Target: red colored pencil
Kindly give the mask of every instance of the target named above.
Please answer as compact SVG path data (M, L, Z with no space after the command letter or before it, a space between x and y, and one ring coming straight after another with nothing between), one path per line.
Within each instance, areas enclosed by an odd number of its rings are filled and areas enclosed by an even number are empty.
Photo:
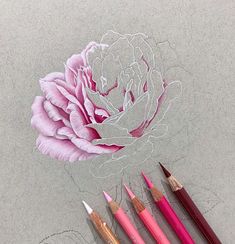
M149 189L157 207L158 207L164 216L167 221L171 226L174 231L183 244L192 244L196 243L194 241L185 227L173 209L168 201L162 193L162 192L157 189L146 175L142 172L142 175Z
M176 196L177 198L186 210L194 221L197 226L206 239L207 239L208 243L215 244L221 244L221 242L206 220L189 195L183 186L164 166L160 163L160 165L169 183L172 190Z
M126 185L124 185L129 197L130 197L132 203L138 215L148 230L156 241L160 244L170 244L169 240L167 238L164 233L161 229L158 224L154 219L147 209L146 209L144 205L134 194Z
M137 230L131 222L129 218L125 213L123 209L119 206L119 204L114 201L113 200L106 192L103 192L106 200L108 200L107 201L112 213L125 232L132 242L132 243L139 244L145 244L145 243L140 235Z

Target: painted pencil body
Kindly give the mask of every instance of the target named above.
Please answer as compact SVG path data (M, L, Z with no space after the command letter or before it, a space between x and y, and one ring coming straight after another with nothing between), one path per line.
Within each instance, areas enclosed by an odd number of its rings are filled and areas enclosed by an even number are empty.
M194 221L197 226L201 232L210 244L221 244L221 242L206 220L203 216L202 214L186 191L181 183L172 176L170 172L161 164L160 165L169 183L172 190L182 205Z
M181 189L174 192L177 197L186 210L192 218L209 243L214 244L221 244L221 242L218 238L215 233L210 226L206 220L203 216L200 211L192 200L184 188Z
M154 239L160 244L170 244L170 243L163 231L161 229L156 221L145 207L141 201L130 191L130 189L125 186L132 203L139 217L146 227L151 234Z
M163 196L159 201L155 202L157 206L160 210L166 219L169 224L170 224L172 228L175 232L183 244L192 244L196 243L194 241L185 227L174 211L165 197Z
M180 240L182 244L192 244L196 243L194 241L185 227L173 209L168 201L162 193L162 192L157 189L146 175L142 172L142 176L143 176L147 185L150 190L152 196L156 205L164 216L167 221L170 225Z
M135 227L134 227L127 216L121 208L119 208L117 212L114 215L117 220L127 234L131 241L136 244L145 244L145 243L142 238L139 234Z
M105 191L104 193L105 197L113 214L115 218L121 226L133 244L145 244L144 240L142 238L135 227L134 226L131 222L129 218L125 213L121 207L114 201L112 199Z
M106 223L107 222L103 221L99 214L90 208L88 204L83 201L83 203L90 217L91 221L93 224L95 228L104 242L108 244L121 244L115 235Z

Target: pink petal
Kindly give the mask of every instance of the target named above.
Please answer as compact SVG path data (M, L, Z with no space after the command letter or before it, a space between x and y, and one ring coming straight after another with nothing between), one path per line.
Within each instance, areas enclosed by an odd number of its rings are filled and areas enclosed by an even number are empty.
M58 121L61 120L64 124L65 125L69 127L71 127L69 120L69 115L67 114L61 109L57 107L52 104L51 103L50 101L46 100L45 100L43 105L45 110L48 115L48 117L54 121Z
M81 111L77 110L75 112L75 110L71 112L70 116L70 120L73 130L79 138L81 138L85 139L89 141L100 138L100 137L95 129L91 128L84 127L87 123Z
M74 138L70 141L80 149L89 153L102 154L108 153L112 153L122 148L122 147L114 145L109 146L105 145L94 145L90 142L84 139L78 138Z
M43 80L40 80L40 83L41 89L45 95L45 96L50 102L56 106L57 106L65 110L68 104L68 100L64 97L58 89L56 83L52 82L47 82Z
M48 137L41 135L39 135L38 139L37 137L36 145L40 152L49 156L55 159L66 161L68 160L71 162L73 162L77 160L85 160L91 157L97 156L94 154L90 154L81 150L68 140L59 140L52 137Z
M82 65L83 66L84 66L84 62L83 57L79 54L75 54L77 55L73 55L67 60L65 68L65 78L68 83L74 86L76 85L76 78L78 73L78 69L80 69Z
M57 129L62 127L64 126L62 122L63 121L54 121L48 117L47 113L46 112L43 107L45 99L44 97L37 96L34 101L32 105L32 111L33 115L31 120L31 124L33 128L37 129L39 132L40 133L47 136L54 136L56 133Z
M95 111L95 119L98 123L102 123L104 120L110 116L106 110L100 108L96 108Z
M41 79L41 80L49 82L53 82L58 79L59 80L63 80L64 82L65 77L63 73L59 72L54 72L47 74L45 77Z
M83 116L87 119L85 120L89 121L89 118L88 118L85 110L82 104L77 100L75 96L72 95L65 89L63 87L57 86L58 89L64 97L66 97L71 103L76 104L83 113Z
M73 130L71 128L65 127L61 127L63 128L59 128L57 131L57 135L58 135L71 140L71 139L76 137L76 135L75 135Z

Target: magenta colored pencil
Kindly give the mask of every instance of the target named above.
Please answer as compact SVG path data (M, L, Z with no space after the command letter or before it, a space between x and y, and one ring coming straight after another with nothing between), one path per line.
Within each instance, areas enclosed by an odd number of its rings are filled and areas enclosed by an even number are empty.
M105 192L103 192L106 200L107 200L108 203L112 213L127 235L134 244L145 244L145 243L140 235L137 230L131 222L129 218L125 213L121 207Z
M160 210L164 216L167 221L171 226L174 231L183 244L192 244L196 243L194 241L185 227L173 209L168 201L161 192L157 189L146 175L142 172L142 176L143 176L147 185L151 192L151 194L154 200L156 205Z
M145 207L143 203L138 199L128 187L124 185L134 207L139 217L144 224L147 229L151 234L158 244L170 244L169 240L167 238L164 233L161 229L158 224L149 212Z

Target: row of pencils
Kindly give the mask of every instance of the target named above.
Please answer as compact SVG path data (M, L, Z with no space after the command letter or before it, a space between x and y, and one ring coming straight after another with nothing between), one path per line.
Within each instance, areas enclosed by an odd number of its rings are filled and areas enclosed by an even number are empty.
M188 213L209 244L221 244L221 242L218 238L189 195L181 183L160 163L160 165L166 177L171 189L183 207ZM156 188L147 176L142 171L142 175L156 205L177 236L181 243L186 244L191 244L196 243L168 201L160 190ZM124 185L125 189L137 214L150 234L157 243L162 244L169 244L170 242L165 234L143 203L126 185ZM125 212L117 202L115 202L107 192L103 192L106 200L115 219L120 225L132 243L138 244L142 244L146 243L138 232ZM84 200L83 203L95 228L104 242L104 243L115 244L120 243L119 239L112 231L106 223L97 212L92 209Z

